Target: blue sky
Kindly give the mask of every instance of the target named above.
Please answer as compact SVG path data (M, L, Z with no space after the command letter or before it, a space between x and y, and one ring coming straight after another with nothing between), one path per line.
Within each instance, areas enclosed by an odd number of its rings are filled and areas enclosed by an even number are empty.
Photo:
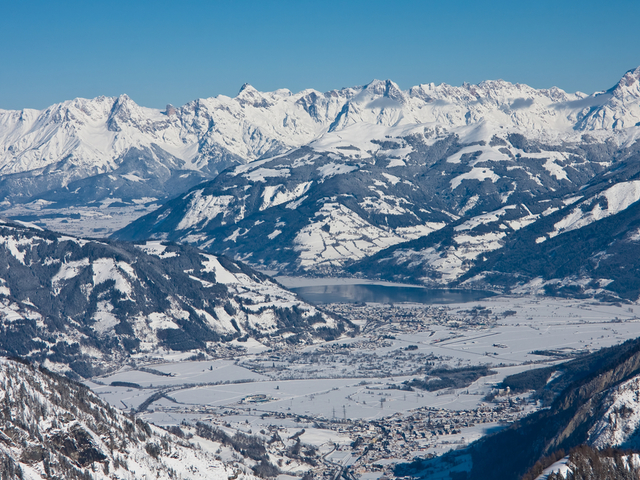
M98 1L0 0L0 109L41 108L71 98L127 93L140 105L163 108L168 102L179 106L193 99L221 94L234 96L245 81L261 90L314 88L322 91L367 83L373 79L392 79L404 89L417 84L431 82L456 85L500 78L541 88L557 86L571 92L579 90L588 93L611 87L627 70L640 65L640 44L638 40L639 0L579 1L475 1L449 0L342 1L160 0Z

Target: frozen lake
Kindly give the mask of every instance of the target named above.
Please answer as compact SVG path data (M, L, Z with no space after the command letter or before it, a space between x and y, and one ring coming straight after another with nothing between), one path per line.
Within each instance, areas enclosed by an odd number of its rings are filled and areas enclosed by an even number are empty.
M429 289L417 286L384 285L374 284L339 284L335 285L314 285L290 288L306 301L315 304L342 303L410 303L433 304L444 304L474 302L495 295L491 292L468 290L442 289Z

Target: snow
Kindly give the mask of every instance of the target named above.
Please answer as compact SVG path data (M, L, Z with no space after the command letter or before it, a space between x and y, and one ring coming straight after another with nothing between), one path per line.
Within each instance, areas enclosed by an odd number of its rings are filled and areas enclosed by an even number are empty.
M119 319L110 312L114 309L112 304L106 301L98 302L97 310L91 318L96 322L92 327L96 332L103 334L113 328L119 323Z
M494 161L510 161L511 157L501 152L496 148L477 145L464 147L454 154L447 158L447 162L457 164L461 163L462 156L466 154L474 154L479 153L479 155L468 165L473 166L478 163L491 160Z
M223 267L215 256L211 255L201 254L206 260L203 262L204 272L213 272L215 276L217 283L228 284L235 284L240 282L237 277Z
M290 177L290 170L286 168L277 169L267 168L257 168L245 174L242 176L252 182L266 182L265 178L274 177Z
M411 152L406 146L386 151L370 140L388 137L395 139L418 132L429 133L429 141L435 141L440 135L456 130L470 142L490 139L489 131L525 133L529 137L545 140L576 139L585 131L616 139L619 144L625 144L637 137L635 126L640 118L637 86L619 85L614 96L609 94L597 96L597 107L578 120L583 110L578 101L585 101L585 94L569 94L557 89L536 90L528 86L501 81L489 81L474 85L452 86L448 85L422 84L403 91L393 86L394 99L385 96L385 88L376 87L377 83L323 93L306 90L296 93L244 91L235 98L224 96L194 100L166 115L158 110L138 106L127 96L69 100L42 110L0 111L0 171L4 174L31 171L51 165L66 157L72 157L82 171L89 172L94 166L103 174L117 168L115 160L133 147L152 150L156 146L185 162L184 168L204 171L216 160L201 153L200 146L205 145L213 151L223 151L246 162L280 154L309 143L316 150L336 153L353 158L364 157L374 153L399 157L389 159L389 167L400 165ZM450 158L449 162L459 162L462 154L480 151L480 159L505 160L509 157L490 146L472 144ZM244 172L257 182L271 175L287 175L286 171L260 171ZM136 183L144 179L132 172L125 177ZM550 164L551 174L561 179L563 173ZM119 131L112 131L110 123L115 123Z
M180 329L179 325L176 324L172 318L163 313L153 312L148 315L148 326L154 330L165 329Z
M508 210L516 208L515 206L507 206L494 211L473 217L459 225L453 228L457 232L469 230L473 230L480 225L488 223L492 223L497 221L506 214Z
M295 251L299 253L299 263L302 268L335 265L340 265L347 260L360 258L372 254L389 246L424 235L445 225L436 223L409 227L395 231L373 225L342 204L327 201L315 215L308 225L300 229L293 241ZM385 203L377 203L379 211L396 212L398 208ZM366 205L373 209L376 204L372 202Z
M146 179L136 176L138 175L132 174L127 174L125 175L120 175L123 176L121 177L134 182L142 182L146 181Z
M558 180L565 179L563 180L568 180L565 170L561 166L554 162L553 158L548 158L543 166L548 172Z
M135 273L131 266L124 262L115 262L113 258L99 258L92 263L93 277L93 284L98 285L112 279L115 283L115 288L130 298L132 291L132 287L126 277L136 279Z
M112 404L134 408L156 391L170 389L168 396L179 403L158 400L143 417L166 424L179 424L182 418L193 422L216 419L229 424L230 433L244 425L245 433L249 427L255 432L270 425L287 426L289 430L280 436L287 438L305 428L302 441L320 447L333 443L346 446L356 439L337 431L330 431L313 425L312 419L301 425L290 416L331 417L370 420L388 419L393 415L410 416L415 409L428 407L452 412L472 409L484 405L483 397L507 376L539 366L556 364L559 360L531 353L536 350L564 349L579 352L617 344L640 335L640 322L627 306L608 305L586 300L572 300L535 296L511 296L482 299L481 306L492 311L487 325L465 325L463 319L479 302L453 304L443 307L442 311L457 318L460 326L450 323L426 322L419 331L405 332L395 321L382 322L375 330L357 334L354 338L344 338L287 351L269 350L259 341L233 342L233 346L246 347L246 352L227 359L155 361L150 367L163 375L126 366L114 374L98 379L102 384L92 383L91 387ZM488 365L498 373L479 379L468 387L434 392L407 392L390 387L416 377L415 369L423 365L423 357L399 360L398 356L409 345L417 346L411 355L434 355L444 366ZM444 436L428 453L440 454L481 437L500 425L494 422L461 429L461 434ZM353 354L360 356L355 364L345 371L344 355L322 354L327 349L351 344ZM419 304L379 306L389 311L387 318L404 317L402 312L424 309ZM112 381L132 382L142 386L144 390L110 387ZM268 401L258 404L247 403L246 397L263 393ZM322 359L300 360L303 353L318 353ZM394 337L383 343L376 341L384 332ZM372 369L364 377L356 373L366 371L367 363ZM335 452L334 460L348 452ZM635 391L639 386L629 386L628 391ZM381 375L379 365L384 365L385 373ZM536 407L528 404L525 413ZM322 279L307 279L315 284ZM290 280L297 284L304 280Z
M464 207L460 209L459 214L459 215L463 216L470 210L474 208L477 203L479 199L479 195L472 195L474 196L470 197Z
M262 194L263 202L259 209L261 211L274 206L280 205L284 203L290 202L304 195L309 189L313 183L313 180L296 185L292 190L288 190L284 185L265 186Z
M501 178L490 169L485 167L473 167L470 171L460 175L454 178L450 181L451 186L451 190L455 190L464 180L474 180L482 182L487 179L491 180L494 183Z
M345 174L357 170L359 167L354 165L338 164L331 162L323 165L317 169L322 177L323 180L332 177L336 175Z
M228 214L229 205L235 201L235 197L228 195L217 196L213 195L203 195L203 190L197 190L191 194L190 204L186 214L182 219L176 228L179 230L185 230L204 222L205 226L212 219L221 214L225 218Z
M395 185L401 181L401 180L399 177L386 173L383 172L382 175L393 185Z
M623 182L616 184L591 198L581 203L568 215L554 225L554 230L548 234L551 238L560 234L580 228L623 211L640 199L640 181ZM606 199L606 207L601 207L599 199Z
M406 164L404 160L400 159L390 159L387 165L387 168L400 167L406 166Z
M167 247L159 241L149 241L142 245L135 245L149 255L153 255L157 256L162 259L175 257L178 256L177 252L165 252Z
M612 389L605 398L604 403L608 408L598 421L589 431L589 443L597 448L620 447L632 437L640 425L640 398L638 394L640 390L640 376L636 376Z
M27 238L17 239L13 236L6 237L0 236L0 244L4 244L8 250L20 263L25 264L25 260L26 250L20 250L19 247L23 247L27 246L31 244L31 239Z
M89 261L87 257L80 260L62 263L58 272L52 279L52 287L55 295L59 294L61 286L68 280L77 276L83 268L89 266Z
M381 215L403 215L408 213L408 210L397 205L397 203L393 205L386 202L383 195L383 198L373 197L365 197L359 205L366 211ZM391 200L396 200L396 202L404 199L393 197L387 197Z
M306 194L298 199L287 204L286 207L288 209L297 209L300 204L305 201L308 197Z
M566 478L568 473L571 471L571 465L568 458L570 457L566 456L545 469L543 471L535 480L547 480L548 476L552 473L560 473Z
M423 264L427 267L439 273L440 277L431 275L421 279L426 283L446 283L457 279L470 268L468 260L473 260L483 254L500 248L503 243L502 239L508 235L503 231L475 235L470 233L457 233L453 238L455 244L441 250L438 245L418 251L411 249L400 249L393 252L393 258L399 266L405 265L412 266ZM459 232L464 232L470 230L483 223L497 219L500 214L504 214L504 209L503 209L476 217L454 228Z
M106 480L116 478L123 480L182 478L186 480L225 480L232 477L241 480L252 480L256 478L251 475L241 473L245 467L230 459L226 465L214 454L221 445L205 441L199 437L194 437L191 443L180 439L153 425L143 441L137 440L127 442L126 448L108 443L109 436L103 437L105 427L110 433L111 438L125 437L125 426L131 422L119 409L110 410L91 393L81 392L86 409L78 409L74 398L78 393L78 387L71 386L63 403L54 397L67 389L52 378L9 361L4 360L0 366L0 378L2 385L0 396L5 401L16 397L18 385L22 394L27 396L30 404L48 413L43 418L26 405L14 406L15 413L36 432L27 444L10 442L0 444L0 454L6 458L10 458L17 464L22 477L29 480L39 480L52 477L44 470L41 463L25 461L25 450L28 445L37 446L45 436L62 434L64 438L71 428L78 428L88 435L93 446L106 457L105 465L111 467L109 473L97 462L82 470L97 480ZM153 458L147 453L145 446L146 442L159 444L164 441L168 448L161 450L157 457ZM27 433L18 425L15 429L18 434ZM51 451L63 454L64 450L53 447ZM116 459L120 460L127 467L117 466ZM54 462L53 471L61 472ZM104 422L99 427L95 427L97 422Z

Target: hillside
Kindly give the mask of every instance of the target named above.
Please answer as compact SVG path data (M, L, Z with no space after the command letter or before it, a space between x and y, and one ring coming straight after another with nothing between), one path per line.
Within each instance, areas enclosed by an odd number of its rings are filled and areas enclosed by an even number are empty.
M603 349L557 366L538 371L532 370L505 379L505 386L511 386L523 392L537 389L536 395L549 406L505 427L497 433L485 437L470 445L468 449L450 453L445 461L452 465L461 463L458 459L465 457L468 463L459 473L461 479L483 480L491 478L518 479L535 466L541 470L576 447L586 444L598 449L615 448L625 449L638 447L638 408L636 392L640 378L640 340L636 339L615 347ZM395 473L401 476L410 475L427 478L438 466L442 459L418 460L411 464L399 465Z
M636 300L640 294L640 276L637 270L638 250L638 213L640 157L637 146L625 151L618 161L586 183L572 195L562 197L555 203L547 199L537 202L541 208L535 210L523 204L506 206L488 213L454 222L434 234L391 247L359 262L349 268L351 272L398 281L488 289L503 292L544 294Z
M2 430L0 434L0 467L2 478L8 480L33 480L49 478L80 479L110 479L133 480L144 478L222 479L233 478L248 479L255 478L249 468L238 462L223 463L211 450L206 450L196 445L197 440L205 444L204 439L197 437L187 440L180 428L174 429L179 436L125 415L103 402L86 387L45 370L6 359L0 359L0 394Z
M254 338L267 345L310 343L340 335L349 325L310 306L266 277L241 264L185 247L154 242L135 245L109 241L85 240L7 222L0 223L0 352L37 361L56 371L72 371L85 378L107 371L125 362L160 358L173 352L220 356L228 355L242 346L230 343L234 339Z

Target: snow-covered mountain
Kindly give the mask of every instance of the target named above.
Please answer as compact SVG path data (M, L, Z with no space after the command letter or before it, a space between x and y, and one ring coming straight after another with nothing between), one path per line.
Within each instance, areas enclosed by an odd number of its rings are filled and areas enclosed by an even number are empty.
M578 208L583 210L588 193L597 191L596 182L624 181L620 166L633 167L639 149L640 68L627 73L613 89L589 96L566 94L556 89L540 91L504 82L485 82L479 85L458 87L425 85L403 92L387 81L370 84L352 98L329 130L316 140L288 153L231 168L209 182L198 186L115 234L120 239L156 238L190 243L270 268L287 271L336 272L358 260L364 264L352 268L355 273L394 278L441 285L457 281L488 253L503 247L512 234L557 212L582 198ZM602 204L611 197L612 205L585 218L569 222L547 238L565 233L625 210L638 199L623 186L610 186L614 188L591 201Z
M576 191L558 197L548 196L517 204L510 204L492 211L453 222L435 234L389 248L350 267L352 271L366 275L436 285L452 285L503 290L520 293L598 296L611 299L617 297L636 300L640 294L640 273L638 269L640 254L638 227L640 212L639 198L640 160L638 148L634 147L618 157L611 167L595 176Z
M374 81L367 85L326 92L307 90L294 94L287 90L263 93L246 84L235 98L222 96L194 101L178 108L168 105L164 111L140 107L127 96L71 100L42 110L0 111L0 197L3 209L12 215L27 214L32 210L46 223L58 209L82 205L100 209L137 205L139 216L148 207L182 192L229 166L271 157L308 145L315 151L335 153L353 159L384 155L395 158L391 165L398 166L409 151L404 146L391 153L384 143L386 137L457 135L465 145L484 140L487 145L495 134L519 134L531 139L548 143L579 142L585 132L600 141L613 138L617 145L633 141L638 133L628 130L640 122L638 80L640 69L628 72L614 89L592 95L568 94L557 88L539 90L499 80L460 86L424 84L403 91L392 81ZM480 160L505 158L496 150L482 149ZM482 172L473 171L470 178L482 178Z
M86 387L50 372L0 357L0 401L3 407L0 416L2 427L0 434L0 471L4 480L74 479L108 479L137 480L146 478L167 479L171 478L222 480L232 478L251 480L257 478L248 466L238 461L223 463L219 454L225 445L208 441L197 436L187 440L182 430L176 427L173 434L135 418L126 416L101 400Z
M55 371L72 373L86 377L115 368L125 359L148 361L177 351L217 356L233 354L234 349L243 352L244 341L251 336L264 344L309 343L341 334L348 325L302 302L297 296L260 274L240 264L190 248L156 242L135 245L113 242L88 241L2 221L0 230L0 353L34 360Z

